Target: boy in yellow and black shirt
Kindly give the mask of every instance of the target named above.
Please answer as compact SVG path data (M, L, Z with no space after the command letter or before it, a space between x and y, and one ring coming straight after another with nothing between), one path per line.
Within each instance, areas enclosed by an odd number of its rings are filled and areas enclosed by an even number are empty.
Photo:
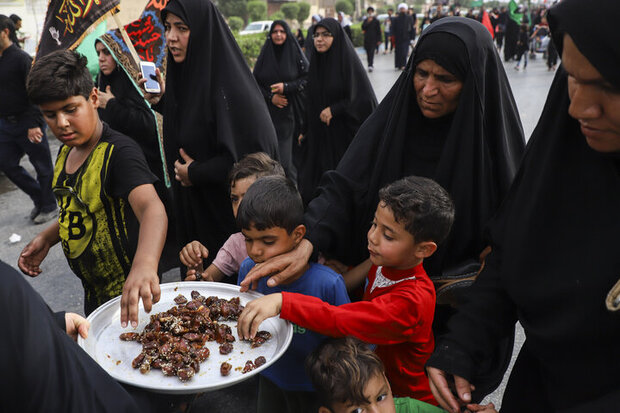
M166 234L167 220L165 210L152 185L157 179L150 171L140 148L132 139L115 131L100 121L97 111L98 95L86 66L86 58L72 51L65 50L52 53L38 60L30 72L27 87L31 101L39 106L48 125L54 134L63 144L57 157L52 186L60 207L58 220L32 240L21 253L18 264L25 275L36 276L41 273L40 264L51 247L60 241L71 269L81 279L85 292L85 313L89 313L108 300L121 294L121 322L124 327L129 319L136 326L138 319L138 302L141 297L145 310L150 311L152 302L158 302L160 293L157 269Z

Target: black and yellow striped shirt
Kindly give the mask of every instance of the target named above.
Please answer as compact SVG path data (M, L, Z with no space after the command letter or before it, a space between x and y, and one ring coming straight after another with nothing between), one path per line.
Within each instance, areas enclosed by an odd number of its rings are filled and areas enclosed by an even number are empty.
M138 223L127 199L130 192L139 185L153 183L156 179L149 169L139 146L131 139L104 125L100 141L80 168L74 174L66 174L65 163L71 148L65 145L61 146L55 165L53 187L60 209L59 218L61 243L64 253L73 272L81 279L85 292L85 310L87 314L110 299L121 294L124 282L130 270L138 239Z

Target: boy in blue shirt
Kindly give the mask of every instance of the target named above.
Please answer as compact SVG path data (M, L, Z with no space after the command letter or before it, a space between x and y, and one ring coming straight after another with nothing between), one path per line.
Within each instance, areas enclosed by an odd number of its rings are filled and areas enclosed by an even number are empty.
M249 257L241 265L238 281L240 284L252 268L270 258L291 251L303 239L306 229L303 223L303 204L300 195L291 180L281 176L271 176L258 179L247 191L239 207L237 218L237 222L244 236ZM295 326L293 339L286 353L274 364L262 372L259 379L258 412L316 412L318 406L311 382L304 370L304 363L306 356L324 340L325 336ZM264 294L269 294L283 291L300 293L317 297L333 305L340 305L350 302L342 276L327 267L311 262L287 284L275 287L267 287L265 278L259 281L257 291Z

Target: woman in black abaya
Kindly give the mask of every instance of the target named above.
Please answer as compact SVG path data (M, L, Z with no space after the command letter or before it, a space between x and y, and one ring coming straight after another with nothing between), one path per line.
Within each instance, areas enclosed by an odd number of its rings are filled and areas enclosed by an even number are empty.
M603 0L564 0L549 10L548 18L554 41L562 57L562 66L556 75L539 122L528 144L528 150L510 192L490 226L491 252L481 273L469 293L469 300L449 323L450 333L438 341L436 351L429 361L429 377L437 390L436 399L456 411L457 404L447 387L446 378L455 375L458 396L469 392L469 382L477 386L476 365L487 356L494 342L510 333L518 319L524 329L526 338L508 382L502 403L502 413L523 412L618 412L620 401L618 374L620 364L620 317L606 308L606 297L620 276L620 259L618 239L620 232L620 35L613 24L620 13L620 3ZM584 32L583 21L598 22Z
M207 263L211 261L223 243L236 229L230 205L227 177L232 164L246 154L262 151L277 159L277 139L262 95L226 23L210 0L171 0L161 14L166 28L166 41L168 49L168 66L163 98L156 108L164 113L164 147L170 173L173 180L174 198L176 209L179 247L193 240L198 240L211 251Z
M302 156L298 179L300 191L306 204L311 200L321 177L324 172L335 168L361 125L372 112L377 104L375 94L360 60L338 21L327 17L319 22L314 29L314 44L311 55L307 89L308 97L306 106L307 128L302 141Z
M298 43L286 22L282 20L277 20L272 23L269 35L264 44L255 66L253 73L265 99L277 134L280 158L280 162L289 178L296 182L297 178L297 172L292 160L293 140L300 134L302 118L304 119L304 104L303 95L307 82L308 62Z
M453 17L446 17L434 23L423 32L405 70L382 102L361 128L336 170L327 172L322 178L318 193L309 205L306 213L307 239L289 255L261 264L261 268L248 274L249 280L275 274L277 282L295 272L300 262L306 262L314 250L349 265L355 265L368 258L366 234L378 201L378 190L383 186L405 176L414 175L432 178L446 188L453 198L457 211L450 236L432 257L425 259L424 266L431 279L436 281L448 274L476 273L479 268L479 256L486 246L483 231L485 225L498 208L510 185L524 151L525 143L517 108L503 66L487 29L475 20ZM478 387L483 391L498 385L503 375L503 367L489 373L486 388L482 384ZM449 311L448 306L441 306L436 314L436 332L444 327ZM508 339L501 344L497 356L502 362L509 361L512 342ZM446 91L460 83L461 87L457 96L447 100ZM440 117L437 104L443 100L447 105ZM425 83L429 89L420 88Z

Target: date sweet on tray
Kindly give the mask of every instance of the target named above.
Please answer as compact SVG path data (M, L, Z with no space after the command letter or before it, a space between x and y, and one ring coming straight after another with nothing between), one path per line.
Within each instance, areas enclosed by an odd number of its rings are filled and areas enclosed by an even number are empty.
M141 333L130 332L121 334L119 338L123 341L135 341L142 344L142 351L132 362L132 367L138 369L144 374L148 373L151 369L160 369L165 376L176 376L182 381L189 381L200 369L200 363L205 361L210 355L209 349L204 346L207 341L216 341L221 344L220 350L232 351L232 344L235 340L229 325L218 323L224 320L236 320L243 309L238 296L228 300L213 296L205 298L196 291L191 291L191 301L179 294L174 300L177 305L164 312L152 315L149 322ZM221 369L224 376L224 364Z

